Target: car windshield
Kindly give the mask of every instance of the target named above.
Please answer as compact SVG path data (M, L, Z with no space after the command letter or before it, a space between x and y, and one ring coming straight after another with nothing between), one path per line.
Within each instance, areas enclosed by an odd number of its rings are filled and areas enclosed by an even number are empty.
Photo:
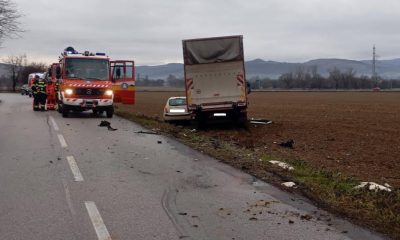
M67 78L79 78L87 80L109 80L109 64L107 59L94 59L72 58L67 58L65 66L65 73Z
M170 99L169 101L169 105L172 106L182 106L186 105L186 99L184 98L173 98L175 99Z

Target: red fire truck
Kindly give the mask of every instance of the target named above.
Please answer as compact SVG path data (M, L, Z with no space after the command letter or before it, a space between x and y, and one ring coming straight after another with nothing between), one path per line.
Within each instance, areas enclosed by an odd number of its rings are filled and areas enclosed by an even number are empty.
M80 53L71 47L67 47L61 55L58 63L53 64L50 71L52 76L55 74L56 99L58 110L64 117L68 117L70 111L80 112L87 110L92 110L94 114L101 114L105 111L107 117L112 118L114 111L114 97L116 92L123 103L134 103L134 85L134 66L133 61L110 61L109 57L104 53L91 53L87 51ZM133 97L133 101L129 100L125 100Z

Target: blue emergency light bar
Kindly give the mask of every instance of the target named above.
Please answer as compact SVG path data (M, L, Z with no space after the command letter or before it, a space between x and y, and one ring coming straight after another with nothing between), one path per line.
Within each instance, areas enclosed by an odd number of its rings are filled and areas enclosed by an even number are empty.
M106 53L96 53L96 56L106 56Z
M72 47L66 47L68 48L64 49L64 54L78 54L78 52Z

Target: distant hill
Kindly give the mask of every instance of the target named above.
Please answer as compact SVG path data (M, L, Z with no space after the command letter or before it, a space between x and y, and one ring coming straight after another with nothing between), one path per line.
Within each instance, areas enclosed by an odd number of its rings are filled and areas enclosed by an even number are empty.
M294 71L300 67L307 69L316 66L319 73L324 76L327 76L331 70L335 67L343 71L345 71L351 68L356 72L356 75L364 75L371 76L372 62L371 60L364 60L360 61L343 59L316 59L301 63L291 63L285 62L267 61L260 59L255 59L245 63L247 79L258 76L262 78L267 77L274 79L276 79L284 73ZM183 65L179 63L170 63L170 64L154 66L137 66L136 71L142 77L148 76L151 79L166 79L170 73L181 79L183 76ZM400 58L396 59L388 60L381 60L377 61L376 71L382 78L389 78L400 79Z
M256 60L246 61L245 65L247 78L251 78L257 76L262 78L267 77L272 79L276 79L285 72L296 71L297 68L302 67L306 69L316 66L319 73L324 76L327 76L331 70L335 67L342 71L346 71L350 68L354 70L358 76L363 75L371 76L372 62L371 60L364 60L360 61L343 59L316 59L301 63L291 63L285 62L267 61L260 59L254 59ZM136 66L136 72L143 79L146 75L150 79L166 79L171 74L179 78L183 78L183 65L179 63L169 63L169 64L154 66ZM381 60L377 61L376 72L384 78L400 79L400 58L389 60ZM0 63L0 77L9 77L10 73L9 64Z
M137 66L136 69L136 73L140 75L141 79L147 76L151 79L165 79L171 74L176 76L177 77L182 78L183 76L183 64L177 63L169 63L169 64L154 66Z

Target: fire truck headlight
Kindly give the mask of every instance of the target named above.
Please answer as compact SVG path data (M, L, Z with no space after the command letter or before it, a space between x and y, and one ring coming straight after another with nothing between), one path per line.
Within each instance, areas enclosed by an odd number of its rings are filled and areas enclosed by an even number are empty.
M105 93L105 95L110 96L114 95L113 94L113 91L111 90L106 90Z
M65 92L65 94L70 95L74 92L73 91L72 89L67 89L63 92Z

